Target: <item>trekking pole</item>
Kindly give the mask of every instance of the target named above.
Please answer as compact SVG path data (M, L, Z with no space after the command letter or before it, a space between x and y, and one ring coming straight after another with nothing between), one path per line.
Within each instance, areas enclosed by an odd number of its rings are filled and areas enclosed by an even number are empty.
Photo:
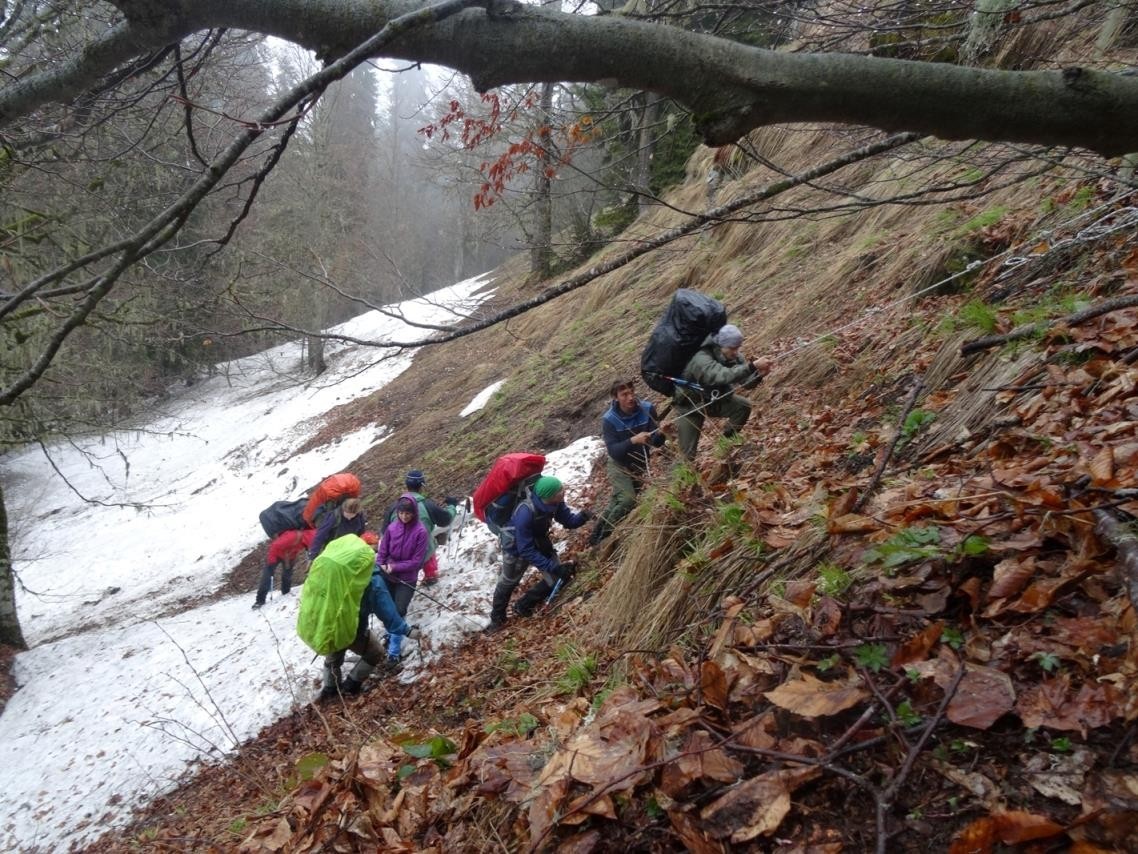
M452 538L448 541L447 554L448 560L456 556L458 544L463 529L471 511L471 499L467 497L462 506L462 515L459 521L458 527L455 531Z
M474 622L474 620L462 612L445 604L421 589L417 585L413 585L393 575L386 575L385 578L390 578L398 583L410 588L442 608L451 612L461 617L481 629L480 624Z
M563 585L564 580L560 577L556 582L544 603L545 608L547 609Z

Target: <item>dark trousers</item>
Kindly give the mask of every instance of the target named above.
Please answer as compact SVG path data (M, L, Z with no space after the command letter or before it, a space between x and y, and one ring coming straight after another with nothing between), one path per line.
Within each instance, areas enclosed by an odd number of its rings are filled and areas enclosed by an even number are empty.
M281 561L274 565L266 565L263 569L255 601L263 606L272 587L274 571L278 566L281 571L280 580L280 589L282 594L286 594L290 591L293 571L295 562Z
M529 565L528 561L520 556L510 554L504 551L502 565L492 599L491 621L500 623L506 621L509 602ZM519 599L515 606L515 611L521 616L530 616L534 611L549 595L553 588L555 581L550 574L542 572L542 578Z
M417 586L417 581L414 583L406 582L385 576L384 580L386 584L400 616L405 616Z
M324 662L324 688L337 688L341 682L341 670L347 651L355 652L360 656L349 675L355 681L362 684L370 675L374 668L384 657L384 649L367 627L366 617L360 621L355 641L345 650L339 650L325 657Z

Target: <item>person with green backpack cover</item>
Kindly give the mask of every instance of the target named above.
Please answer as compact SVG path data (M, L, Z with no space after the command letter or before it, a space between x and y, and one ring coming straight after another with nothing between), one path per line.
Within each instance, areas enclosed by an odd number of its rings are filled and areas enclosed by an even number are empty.
M373 613L383 622L388 632L387 669L394 670L398 665L401 645L405 637L416 637L419 632L399 615L385 583L375 570L376 553L361 537L351 534L334 539L313 562L301 591L297 631L302 640L318 654L324 655L323 682L319 700L360 693L363 684L385 657L383 647L368 627L368 617ZM361 655L347 677L342 677L341 670L348 650Z

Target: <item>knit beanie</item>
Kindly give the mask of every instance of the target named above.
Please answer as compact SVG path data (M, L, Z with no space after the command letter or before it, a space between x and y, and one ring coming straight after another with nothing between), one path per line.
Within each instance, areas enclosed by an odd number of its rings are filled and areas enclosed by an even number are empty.
M718 331L715 337L715 343L721 347L736 348L740 347L743 341L743 336L740 330L735 325L727 324Z
M410 489L417 489L424 485L426 480L425 476L421 470L410 470L405 477L405 486Z
M541 476L535 483L533 489L536 496L543 500L547 500L557 493L563 488L563 484L559 479L549 476Z

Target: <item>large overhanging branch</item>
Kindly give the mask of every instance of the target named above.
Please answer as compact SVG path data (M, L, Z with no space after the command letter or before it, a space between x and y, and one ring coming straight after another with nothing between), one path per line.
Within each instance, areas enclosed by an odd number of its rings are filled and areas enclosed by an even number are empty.
M656 91L690 107L706 140L714 145L732 142L753 128L774 123L812 121L863 124L889 131L911 130L948 139L970 139L1081 146L1110 157L1138 150L1138 77L1076 68L1052 72L1002 71L843 54L794 54L774 52L665 25L628 20L620 16L579 16L505 0L492 0L487 9L472 9L376 49L375 55L435 63L464 71L483 90L508 83L557 81L586 82ZM392 0L197 0L119 0L128 21L93 41L72 59L0 89L0 128L50 102L68 102L97 78L139 54L204 29L228 27L275 35L316 51L323 59L338 56L398 15L420 7L421 3Z

